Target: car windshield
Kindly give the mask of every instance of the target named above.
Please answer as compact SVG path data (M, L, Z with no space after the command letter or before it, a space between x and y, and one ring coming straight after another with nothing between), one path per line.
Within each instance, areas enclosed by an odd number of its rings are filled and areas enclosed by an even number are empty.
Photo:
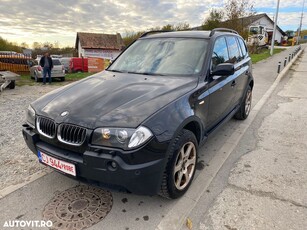
M199 73L203 65L208 43L206 39L188 38L155 38L151 39L140 39L133 44L120 56L116 60L108 69L110 71L154 75L191 75Z

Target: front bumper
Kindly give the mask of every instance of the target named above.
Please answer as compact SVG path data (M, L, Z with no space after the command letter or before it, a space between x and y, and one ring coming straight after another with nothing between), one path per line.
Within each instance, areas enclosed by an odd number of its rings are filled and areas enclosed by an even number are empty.
M146 162L138 162L138 159L133 160L138 154L147 154L149 151L144 148L127 153L131 157L123 156L119 151L102 150L101 148L93 147L87 148L82 154L68 150L52 144L48 143L41 139L39 135L32 128L25 126L22 131L26 143L33 153L37 155L38 151L43 152L55 158L74 164L76 167L77 176L72 178L83 181L100 185L106 187L118 190L123 190L137 194L150 195L156 195L159 191L163 173L166 165L166 153L168 144L162 144L163 148L159 147L159 153L156 151L150 153L159 157L151 158ZM116 168L112 167L112 162L114 162L116 164ZM65 174L71 178L72 176Z

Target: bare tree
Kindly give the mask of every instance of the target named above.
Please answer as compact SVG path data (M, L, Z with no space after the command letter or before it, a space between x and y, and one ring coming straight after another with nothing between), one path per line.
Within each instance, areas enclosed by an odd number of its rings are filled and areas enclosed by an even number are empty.
M25 42L23 42L19 45L23 48L29 48L29 45Z
M42 43L37 42L33 42L32 47L34 49L41 49L43 47Z
M225 14L226 20L233 20L248 16L255 14L254 5L253 7L253 2L245 0L230 0L226 3L225 8Z
M245 0L229 0L226 4L224 9L226 22L223 22L223 26L232 29L236 30L242 37L247 38L248 34L248 30L247 26L249 22L245 22L245 18L244 17L252 16L256 13L253 6L253 2L252 2Z

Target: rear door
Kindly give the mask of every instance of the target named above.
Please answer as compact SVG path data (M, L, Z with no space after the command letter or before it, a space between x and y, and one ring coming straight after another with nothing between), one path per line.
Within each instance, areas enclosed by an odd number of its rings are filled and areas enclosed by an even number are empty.
M246 45L242 38L236 37L238 45L239 48L241 53L241 57L238 63L236 69L237 67L239 73L236 82L237 82L236 89L236 95L235 99L236 103L237 104L241 103L248 83L249 76L251 73L251 59L248 54Z
M52 77L61 76L63 75L63 68L64 68L59 59L52 59L53 63L52 75L51 75Z
M235 74L228 76L210 76L208 80L209 84L209 105L208 120L206 123L208 128L210 129L213 127L229 114L233 108L234 102L235 93L234 89L235 79L236 78ZM225 35L216 39L213 50L211 62L211 73L218 64L231 62Z

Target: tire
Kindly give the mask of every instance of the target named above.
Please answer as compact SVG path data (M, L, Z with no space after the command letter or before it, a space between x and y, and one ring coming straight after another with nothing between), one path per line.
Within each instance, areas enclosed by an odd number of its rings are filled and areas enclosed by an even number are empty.
M163 177L159 194L161 196L171 199L179 198L187 191L193 180L196 168L198 149L198 143L196 138L194 134L190 131L184 129L176 138L171 147L168 153L169 158Z
M35 82L39 82L39 79L36 72L34 72L34 78Z
M9 89L14 89L15 87L15 80L12 80L10 84L8 85Z
M251 110L252 94L252 90L250 86L248 85L247 89L245 93L244 98L238 111L235 115L235 118L239 120L245 120L248 116Z

